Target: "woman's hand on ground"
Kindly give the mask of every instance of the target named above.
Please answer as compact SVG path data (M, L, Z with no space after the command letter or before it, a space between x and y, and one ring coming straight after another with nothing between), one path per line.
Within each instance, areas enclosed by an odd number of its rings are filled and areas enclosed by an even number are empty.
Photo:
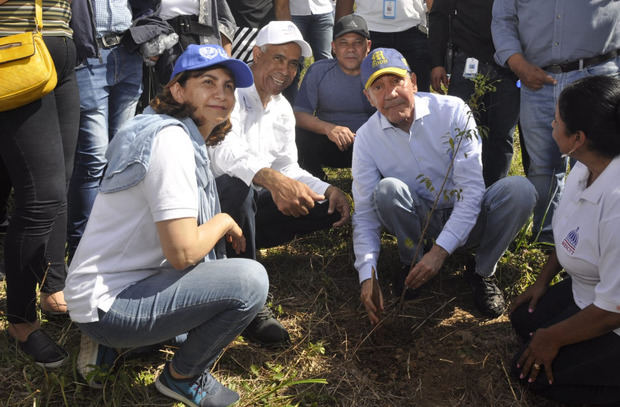
M528 307L528 312L530 313L534 312L536 306L541 297L544 295L548 288L547 284L539 283L538 281L526 289L523 293L518 296L513 300L509 310L509 314L513 313L519 306L526 302L529 302Z

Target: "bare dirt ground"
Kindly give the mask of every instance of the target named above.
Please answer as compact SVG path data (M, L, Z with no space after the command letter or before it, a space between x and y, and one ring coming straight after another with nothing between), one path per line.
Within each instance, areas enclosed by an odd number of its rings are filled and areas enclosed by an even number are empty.
M441 274L420 291L418 298L407 302L399 314L386 277L381 280L387 304L385 322L373 332L358 299L359 291L356 272L352 268L352 249L345 236L331 236L312 236L284 247L264 252L263 263L270 269L279 270L270 274L275 299L285 311L282 318L292 333L299 348L321 341L325 349L325 355L317 365L315 377L327 378L328 384L318 392L324 395L315 405L368 406L558 406L526 392L509 374L512 355L519 348L506 316L491 320L481 317L474 308L469 287L461 276L462 268L458 256L447 264ZM387 274L398 267L396 248L393 240L387 239L379 268ZM512 264L502 264L498 272L502 284L519 284L518 271ZM302 264L294 261L286 264L293 259L306 258ZM280 357L287 359L286 351ZM311 398L302 400L312 403Z

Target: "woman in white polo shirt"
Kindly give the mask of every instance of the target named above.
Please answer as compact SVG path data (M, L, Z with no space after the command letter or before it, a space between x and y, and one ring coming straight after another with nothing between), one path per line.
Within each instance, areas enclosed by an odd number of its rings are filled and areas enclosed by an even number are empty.
M575 82L564 89L560 96L553 124L553 137L562 153L577 161L566 181L566 187L553 219L555 248L534 284L515 300L510 317L513 326L525 345L516 355L513 372L535 392L560 402L616 405L620 404L620 311L617 307L620 299L620 79L604 76L593 76ZM550 287L550 282L564 268L569 277Z

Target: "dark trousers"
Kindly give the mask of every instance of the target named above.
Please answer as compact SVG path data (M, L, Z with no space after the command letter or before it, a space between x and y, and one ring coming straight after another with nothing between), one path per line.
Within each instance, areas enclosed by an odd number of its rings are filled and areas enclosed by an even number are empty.
M296 237L329 227L340 218L340 214L336 211L331 215L327 213L329 202L317 203L308 215L297 218L285 215L280 212L274 202L269 191L265 189L258 191L248 186L239 178L222 175L216 181L222 212L228 213L237 223L241 228L246 239L246 251L238 256L227 243L227 257L241 257L256 259L256 249L272 247L289 241Z
M298 151L298 161L300 166L315 176L324 180L326 176L322 168L324 166L339 168L351 168L353 146L344 151L340 151L336 145L326 135L314 133L296 126L296 143Z
M399 32L382 32L370 31L370 35L372 43L372 49L381 48L393 48L399 51L406 59L411 69L417 76L418 91L429 92L430 86L430 74L431 68L429 44L428 37L417 29L415 26L407 30Z
M0 223L6 218L7 214L7 207L8 201L12 187L9 177L8 172L2 160L0 158Z
M495 88L495 91L489 91L481 98L476 117L477 124L487 130L486 134L481 134L483 171L484 182L487 187L507 175L510 168L513 154L513 139L514 129L518 121L520 108L520 92L516 85L516 78L513 73L494 64L479 61L479 73L486 75ZM458 51L454 57L453 70L448 91L450 95L458 96L467 103L474 91L474 81L462 77L467 55Z
M526 379L522 380L523 384L528 386L530 390L550 399L563 403L578 404L582 403L618 406L620 403L620 337L612 331L596 338L562 347L553 362L553 371L554 383L549 385L544 372L540 372L535 383L527 384ZM568 278L551 287L538 303L534 312L529 314L527 302L515 310L510 316L512 324L518 336L525 344L515 357L512 367L513 376L518 379L520 372L516 367L516 362L526 347L530 337L529 333L541 328L547 327L564 320L580 311L573 299L571 283L572 279Z
M76 62L75 47L71 39L64 37L45 37L45 41L54 61L58 76L58 84L55 90L42 98L23 107L0 113L0 155L8 172L10 181L14 188L15 207L6 236L4 255L6 272L7 316L10 323L31 322L36 321L36 284L42 284L41 290L47 293L63 290L66 273L64 260L67 220L66 194L68 182L72 173L79 123L79 98L74 69Z

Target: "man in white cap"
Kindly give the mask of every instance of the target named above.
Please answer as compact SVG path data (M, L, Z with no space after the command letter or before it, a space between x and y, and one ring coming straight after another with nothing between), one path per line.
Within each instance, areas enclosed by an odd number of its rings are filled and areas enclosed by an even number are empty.
M222 210L230 214L240 226L246 239L246 250L241 256L256 259L256 248L274 246L289 241L296 236L333 226L338 227L349 221L350 207L345 195L340 189L322 181L299 167L295 139L295 118L291 106L280 93L292 83L302 58L312 56L310 45L305 42L296 26L291 21L272 21L258 33L253 51L253 63L251 67L255 81L254 86L236 91L237 103L231 116L232 130L222 143L209 149L210 156L217 184ZM244 332L244 336L253 341L270 346L281 345L289 341L289 334L271 315L266 307ZM239 257L230 246L227 250L229 257Z

